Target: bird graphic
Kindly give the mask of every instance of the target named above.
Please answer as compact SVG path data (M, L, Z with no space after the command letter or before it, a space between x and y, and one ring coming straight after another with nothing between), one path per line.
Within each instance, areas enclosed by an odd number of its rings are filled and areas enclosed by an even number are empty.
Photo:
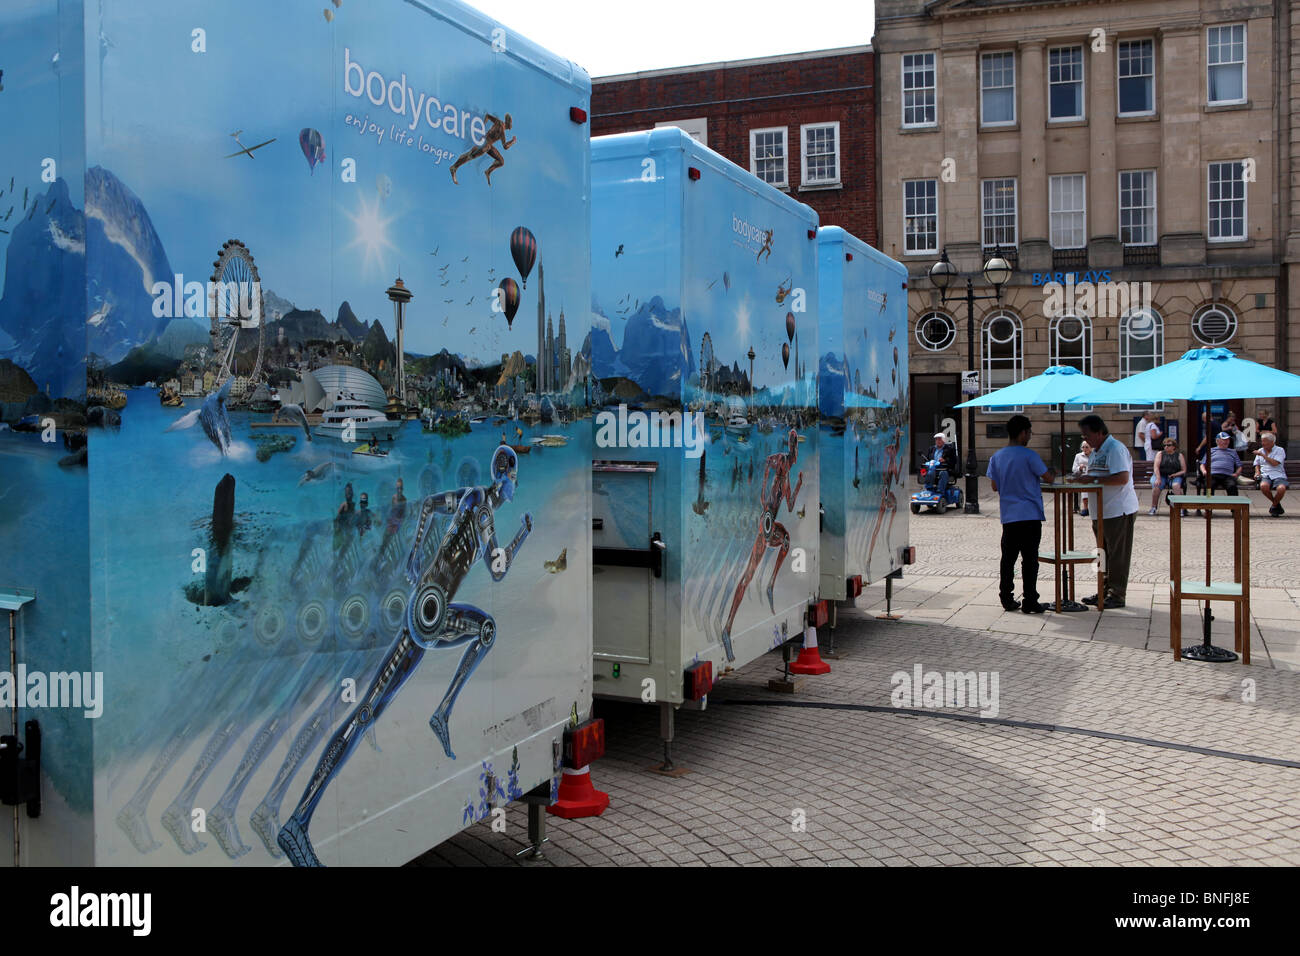
M472 335L476 331L476 327L471 327L470 331L469 329L469 334Z
M561 554L554 560L543 561L543 565L546 571L553 574L564 572L567 568L567 547L561 550Z
M452 298L448 298L444 300L445 305L446 304L450 304L455 300Z
M716 278L713 282L709 283L709 284L706 288L706 290L710 289L715 285L718 280Z
M251 159L255 158L252 152L276 141L275 137L250 147L245 147L240 138L244 130L240 129L230 133L231 136L241 148L236 152L222 158L232 158L243 155L247 155Z
M440 283L441 286L444 287L448 285L450 281L449 279Z
M471 305L475 297L476 296L471 296L469 300L466 302L466 306L467 306Z
M888 334L888 340L892 342L894 339L896 331L896 327L891 327Z
M440 248L439 244L430 254L430 255L435 256L437 256Z
M615 252L615 256L616 258L620 256L624 253L624 245L620 244Z
M461 261L464 262L468 262L469 260L469 256L465 256Z
M444 320L442 324L444 328L445 327L447 326L449 320L449 316L445 317L444 316Z

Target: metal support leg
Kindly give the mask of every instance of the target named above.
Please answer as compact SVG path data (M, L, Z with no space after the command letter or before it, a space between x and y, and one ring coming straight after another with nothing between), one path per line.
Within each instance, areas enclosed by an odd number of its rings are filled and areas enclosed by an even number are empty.
M886 592L886 603L887 605L885 613L876 615L876 619L894 621L902 620L901 615L894 614L892 611L892 583L895 575L891 574L885 578Z
M542 847L549 839L546 835L546 823L547 815L545 811L551 800L551 787L549 782L541 785L525 794L522 799L528 804L528 832L529 846L518 852L515 856L523 856L526 860L539 861L544 859Z
M664 761L660 769L663 773L672 773L675 769L671 753L671 746L674 735L675 723L675 710L669 702L660 702L660 731L664 749Z

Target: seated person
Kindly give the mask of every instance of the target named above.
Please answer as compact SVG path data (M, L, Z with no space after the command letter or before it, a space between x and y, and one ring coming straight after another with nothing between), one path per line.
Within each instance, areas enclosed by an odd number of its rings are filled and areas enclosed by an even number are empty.
M1187 466L1185 458L1178 450L1176 441L1172 439L1164 439L1162 450L1155 457L1151 479L1152 493L1150 515L1157 515L1161 491L1171 491L1181 494L1185 489Z
M934 444L928 453L927 460L939 461L937 479L938 483L937 493L941 498L945 493L950 481L950 477L955 475L958 466L955 447L947 442L944 433L935 433L934 438Z
M1271 432L1262 432L1261 437L1261 446L1254 460L1254 472L1261 491L1270 502L1269 515L1277 518L1285 513L1281 505L1281 501L1289 487L1284 466L1286 458L1284 449L1276 444L1275 435Z
M1072 465L1072 476L1082 476L1087 472L1092 451L1090 444L1086 440L1081 443L1080 450L1074 458ZM1082 516L1089 516L1087 502L1082 495L1076 494L1073 497L1073 511ZM1080 506L1082 498L1082 509Z
M1200 471L1203 477L1208 483L1210 495L1219 487L1232 495L1238 494L1238 481L1242 468L1240 456L1230 446L1232 435L1221 430L1217 435L1215 447L1211 449L1207 460L1203 460L1200 466Z

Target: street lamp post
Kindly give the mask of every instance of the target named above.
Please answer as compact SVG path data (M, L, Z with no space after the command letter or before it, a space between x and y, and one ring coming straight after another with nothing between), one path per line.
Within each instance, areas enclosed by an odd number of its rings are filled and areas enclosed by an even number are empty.
M1000 300L1002 286L1009 280L1012 270L1006 259L1002 257L999 247L983 267L984 278L994 287L994 295L975 295L973 287L973 277L966 275L966 290L968 354L970 368L977 369L976 360L974 324L975 300ZM975 409L972 405L968 410L966 435L967 453L965 470L966 484L964 512L968 514L979 514L978 489L978 464L976 456L975 421ZM948 291L952 281L960 276L948 258L945 248L938 262L933 265L929 272L930 278L941 293L941 302L946 304Z

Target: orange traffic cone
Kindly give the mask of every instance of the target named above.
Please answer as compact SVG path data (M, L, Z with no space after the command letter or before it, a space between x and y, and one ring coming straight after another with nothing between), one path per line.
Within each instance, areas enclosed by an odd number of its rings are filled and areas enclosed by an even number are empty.
M804 645L796 661L790 665L790 671L797 674L814 675L829 673L832 668L819 656L815 627L809 626L805 629Z
M547 813L568 819L600 815L609 806L609 797L607 793L595 789L591 781L589 765L577 770L564 768L559 790L557 802L547 808Z

